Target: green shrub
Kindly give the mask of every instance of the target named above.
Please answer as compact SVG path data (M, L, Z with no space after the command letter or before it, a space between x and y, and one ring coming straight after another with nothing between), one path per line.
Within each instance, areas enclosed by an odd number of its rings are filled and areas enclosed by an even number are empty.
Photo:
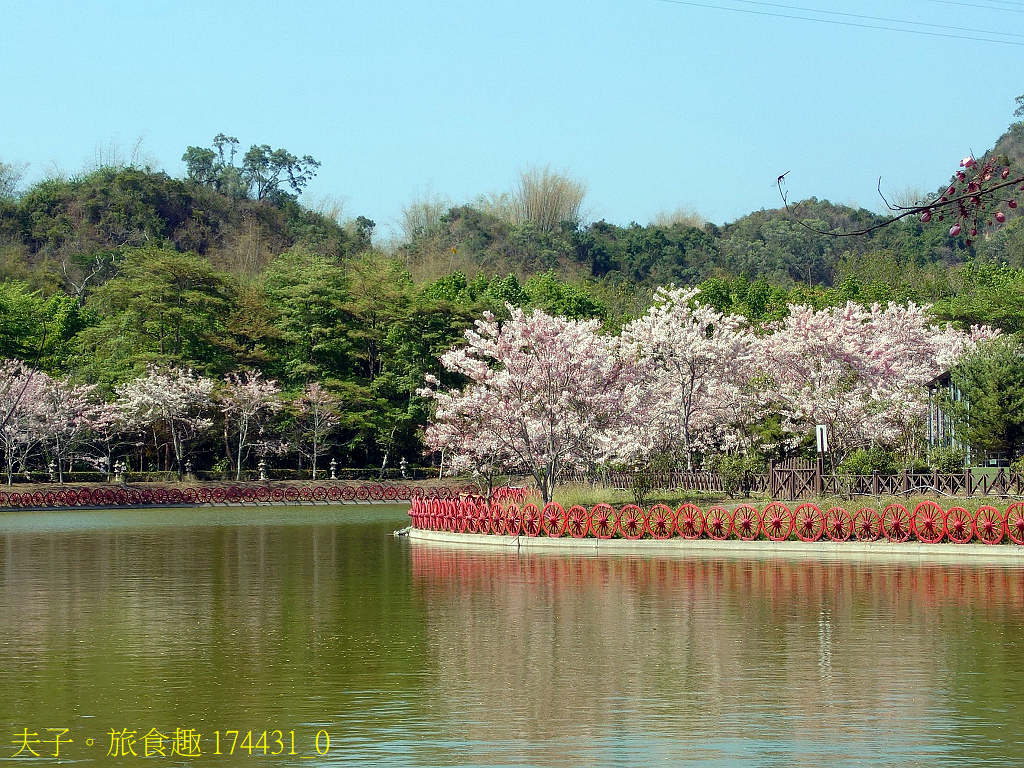
M931 470L944 474L950 474L963 471L966 463L966 454L964 450L960 448L948 447L936 447L931 450L928 455L928 463Z

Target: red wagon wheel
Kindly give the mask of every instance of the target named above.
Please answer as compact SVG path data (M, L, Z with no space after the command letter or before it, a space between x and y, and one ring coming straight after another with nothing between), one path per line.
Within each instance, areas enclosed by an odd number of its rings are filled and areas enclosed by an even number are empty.
M586 507L578 505L574 505L567 511L567 532L574 538L582 538L588 535L590 531L590 515Z
M1002 539L1005 533L1003 516L999 511L990 506L982 506L975 513L974 532L977 537L986 544L998 544Z
M972 517L968 511L961 507L952 507L944 514L944 525L947 536L952 543L966 543L970 542L974 534Z
M168 498L169 502L173 504L179 504L184 500L184 495L181 489L174 488L169 491ZM124 503L123 501L118 503ZM126 498L127 501L127 495Z
M404 501L408 501L412 498L412 494L411 489L407 486L403 485L398 487L397 491L397 495L398 499Z
M746 541L750 541L756 539L759 535L761 531L761 518L757 509L751 505L741 504L735 510L733 516L733 530L739 539Z
M853 528L856 538L860 541L874 541L878 539L881 534L881 517L875 509L868 507L858 509L853 518Z
M379 501L383 499L384 495L384 490L383 486L375 484L369 487L368 492L369 490L370 499L375 501Z
M505 511L503 505L499 502L492 502L490 505L490 526L491 532L497 535L505 535L506 531L505 520Z
M314 501L325 501L328 497L328 489L323 486L315 486L312 492L312 497Z
M692 504L684 504L677 509L676 516L676 529L683 538L690 539L698 539L704 532L704 516L700 508Z
M368 487L364 485L357 487L355 491L355 498L360 501L365 501L370 499L370 491Z
M923 501L917 505L911 518L911 529L919 540L925 543L938 543L946 533L945 524L945 515L941 507L933 501Z
M824 532L825 526L824 516L821 510L816 504L806 503L798 506L794 512L794 525L796 533L799 539L806 542L815 542L819 540Z
M398 493L397 489L393 486L385 486L383 496L384 500L394 500L398 498Z
M505 527L506 535L511 536L518 536L522 530L522 520L520 511L517 505L513 503L508 505L505 511Z
M279 487L274 487L271 492L271 497L272 501L277 502L283 501L285 497L285 493L283 488Z
M839 507L833 507L826 511L824 518L824 526L825 532L830 540L840 542L849 540L853 532L853 520L849 513L846 509Z
M762 527L767 537L773 541L781 541L787 539L793 530L794 522L793 512L784 504L775 502L770 504L765 508L762 519Z
M191 503L195 503L197 499L197 493L195 487L187 487L184 491L184 497L186 502Z
M255 497L257 502L266 502L270 500L271 496L271 492L269 488L262 486L257 488Z
M594 506L590 515L590 523L591 531L600 539L609 539L615 534L615 523L614 510L610 505L601 503Z
M561 536L565 533L567 523L566 514L564 508L556 502L549 502L544 508L542 516L542 523L545 534L550 537L556 538Z
M887 539L891 542L906 542L911 534L911 516L907 508L899 504L891 504L882 511L882 529Z
M307 486L303 486L298 489L299 497L300 501L309 501L313 500L313 490Z
M617 518L617 529L621 535L625 538L634 540L639 539L647 532L646 519L642 509L638 505L628 504L620 509Z
M522 514L522 527L524 532L531 537L535 537L539 535L541 531L541 516L540 511L536 505L532 503L528 503L523 507Z
M491 519L490 510L485 502L480 501L477 505L475 516L477 532L485 535L491 533Z
M299 491L294 487L287 487L284 492L285 494L285 500L289 502L293 502L299 499Z
M652 537L658 539L669 539L674 533L674 515L672 509L662 504L659 504L652 507L648 513L648 529Z
M340 491L342 501L350 502L356 499L357 489L351 486L346 485L341 488Z
M1008 507L1005 518L1006 529L1008 537L1016 544L1020 545L1024 545L1024 503L1019 502L1015 502Z
M733 519L728 510L724 508L715 506L709 509L706 516L705 523L705 530L710 538L718 540L723 540L727 538L732 531L733 523Z

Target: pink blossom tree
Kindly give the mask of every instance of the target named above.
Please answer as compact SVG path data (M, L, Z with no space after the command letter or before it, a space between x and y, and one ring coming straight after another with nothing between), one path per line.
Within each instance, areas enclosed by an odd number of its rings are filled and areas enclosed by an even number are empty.
M699 289L658 288L654 297L654 304L644 316L622 328L622 343L639 360L641 399L647 406L648 416L623 435L625 440L620 449L627 453L657 451L663 453L682 452L691 470L695 451L719 446L739 406L751 337L745 329L746 319L736 315L725 315L697 300Z
M172 367L164 370L151 366L146 374L115 388L118 397L117 404L128 427L138 429L153 429L155 442L157 428L164 428L170 436L179 479L183 476L185 453L198 437L212 427L212 421L207 415L211 407L214 381L197 375L189 369Z
M42 437L48 453L55 462L60 484L64 482L64 470L72 454L105 422L114 418L114 411L96 397L95 385L75 385L67 379L58 380L47 377L40 391L42 410L41 424Z
M258 444L267 442L264 429L270 418L282 408L281 390L276 380L263 378L259 370L250 370L241 374L228 373L225 377L223 387L218 398L224 417L224 429L225 441L231 460L230 449L233 435L236 481L240 480L245 463L252 448Z
M306 386L296 402L297 413L297 424L301 438L299 442L300 452L311 460L312 480L316 480L318 458L326 452L328 444L327 440L340 423L339 405L340 399L315 381Z
M29 458L42 442L44 434L43 422L46 412L44 393L51 379L44 373L29 368L22 361L6 360L0 363L0 445L3 449L8 486L12 484L15 465L27 473Z
M821 424L828 426L831 446L841 458L847 452L872 443L893 444L914 431L925 414L924 385L948 367L956 357L980 340L995 335L991 329L977 328L968 333L929 325L927 309L913 304L863 307L850 302L846 306L821 310L801 305L791 306L789 316L754 343L752 359L761 385L761 396L783 414L783 429L793 435L795 442Z
M621 407L622 389L633 375L634 364L620 353L616 340L599 333L600 322L558 318L536 310L529 314L508 304L510 318L501 324L489 313L465 334L466 346L445 353L440 360L447 371L467 377L468 383L460 389L441 390L439 382L432 377L420 394L436 401L434 419L425 432L425 443L431 448L452 450L455 460L477 465L485 460L510 469L519 468L531 474L545 502L550 500L560 472L567 467L584 467L600 459L609 434L622 427L629 414Z

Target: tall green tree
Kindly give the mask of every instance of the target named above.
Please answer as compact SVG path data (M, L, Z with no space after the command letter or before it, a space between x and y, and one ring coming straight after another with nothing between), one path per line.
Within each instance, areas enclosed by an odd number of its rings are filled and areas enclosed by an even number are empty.
M961 441L971 446L973 451L988 452L1006 451L1012 456L1018 455L1024 448L1024 348L1021 343L1011 338L999 338L979 346L975 352L967 355L951 371L952 384L962 395L962 399L944 398L944 405L952 419L956 433Z
M213 269L207 261L193 254L177 252L168 248L126 249L118 274L96 290L87 303L87 309L99 316L99 322L79 335L79 361L93 380L109 383L121 379L128 373L140 373L148 365L192 367L206 373L219 373L226 367L226 354L224 320L232 303L233 287L227 278Z

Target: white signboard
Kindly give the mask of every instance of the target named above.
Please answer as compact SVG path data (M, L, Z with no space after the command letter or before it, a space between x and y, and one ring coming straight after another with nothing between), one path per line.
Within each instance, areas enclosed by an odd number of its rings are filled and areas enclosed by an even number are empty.
M828 452L828 442L827 425L816 425L817 449L818 453L821 454Z

